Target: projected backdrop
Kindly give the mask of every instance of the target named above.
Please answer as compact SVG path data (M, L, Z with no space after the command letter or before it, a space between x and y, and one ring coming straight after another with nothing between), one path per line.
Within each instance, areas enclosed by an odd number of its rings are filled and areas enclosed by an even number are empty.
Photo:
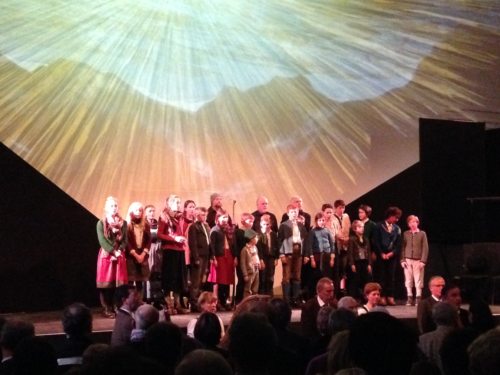
M0 140L92 212L100 217L105 196L112 194L120 198L123 215L130 201L138 200L159 205L170 192L207 206L210 193L217 191L226 196L225 206L230 209L234 199L238 201L236 212L253 209L258 193L270 197L272 211L282 213L290 195L301 194L308 211L313 212L323 203L340 197L350 201L418 161L418 117L434 117L497 122L500 12L496 1L316 1L296 0L124 1L65 1L3 0L0 5Z

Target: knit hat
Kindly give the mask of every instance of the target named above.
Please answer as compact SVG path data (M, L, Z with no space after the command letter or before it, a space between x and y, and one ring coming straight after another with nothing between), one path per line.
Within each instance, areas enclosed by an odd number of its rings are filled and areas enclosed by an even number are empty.
M247 244L250 240L251 240L257 236L257 234L254 230L250 229L249 230L245 230L244 237Z

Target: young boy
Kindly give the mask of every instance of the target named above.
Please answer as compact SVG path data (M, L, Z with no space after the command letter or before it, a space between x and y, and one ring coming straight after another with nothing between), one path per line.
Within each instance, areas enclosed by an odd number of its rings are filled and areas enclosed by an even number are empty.
M424 276L424 269L428 256L428 245L426 233L419 229L419 218L414 215L409 215L407 219L408 230L403 233L403 239L401 265L403 267L405 278L405 285L407 292L407 306L411 306L417 304L421 301ZM416 302L413 294L413 290L414 286L416 293Z
M304 225L298 220L299 212L298 206L294 204L287 205L287 213L288 219L281 224L278 231L278 239L280 258L283 268L283 278L282 282L283 294L283 298L293 306L298 307L299 299L302 261L303 251L303 242L307 235L307 231ZM305 257L304 262L309 260Z
M258 241L257 233L250 229L245 231L245 237L246 243L240 254L240 266L244 282L244 298L250 295L258 293L259 283L259 269L261 265L256 245Z
M261 263L261 269L259 273L259 294L273 295L273 290L275 269L279 256L277 244L277 233L272 230L272 216L265 214L260 217L260 228L259 239L257 245L258 253Z
M329 230L325 226L325 220L323 212L318 212L315 216L315 225L308 235L306 250L307 255L310 259L311 266L313 270L313 276L312 281L314 286L320 278L327 277L333 280L333 270L335 259L335 241Z

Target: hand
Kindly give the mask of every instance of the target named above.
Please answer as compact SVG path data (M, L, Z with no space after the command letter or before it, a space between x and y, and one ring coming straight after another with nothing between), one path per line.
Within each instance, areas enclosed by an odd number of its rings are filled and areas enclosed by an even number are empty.
M406 269L408 266L408 264L404 261L402 262L401 263L402 268Z
M278 264L278 260L276 259L275 259L274 264L275 268Z
M287 260L286 256L281 256L283 257L280 257L282 264L282 265L286 265L287 264Z
M235 257L234 260L234 266L237 267L238 267L238 258Z
M308 257L304 257L303 259L303 263L304 265L308 263L310 259Z
M425 267L425 263L421 262L419 262L419 266L421 270L422 269Z
M315 258L311 258L311 266L312 268L316 268L316 263Z
M120 250L115 250L113 253L116 258L120 257L122 253L121 252Z
M330 267L334 267L334 258L331 258L329 263Z
M352 272L355 273L356 273L356 267L357 266L353 265L351 267Z
M371 265L368 265L367 268L369 274L372 274L372 269Z
M215 258L211 260L211 262L216 268L217 266L217 261Z
M259 268L260 270L264 270L265 268L265 264L263 260L260 260Z
M185 239L186 240L184 236L174 236L174 240L179 243L184 243Z

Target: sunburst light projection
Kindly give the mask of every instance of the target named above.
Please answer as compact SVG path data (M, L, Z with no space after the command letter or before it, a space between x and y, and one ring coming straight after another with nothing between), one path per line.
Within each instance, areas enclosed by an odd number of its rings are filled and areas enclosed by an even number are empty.
M419 116L483 120L485 112L494 115L499 106L498 90L500 13L497 1L310 1L288 0L220 1L63 1L3 0L0 5L0 140L96 215L101 215L104 197L112 193L121 199L123 211L130 201L139 200L161 205L165 196L173 191L206 206L209 194L216 191L231 199L238 200L240 211L253 208L256 195L263 193L269 197L274 211L281 212L290 195L299 194L310 207L342 196L348 202L418 161L417 125Z

